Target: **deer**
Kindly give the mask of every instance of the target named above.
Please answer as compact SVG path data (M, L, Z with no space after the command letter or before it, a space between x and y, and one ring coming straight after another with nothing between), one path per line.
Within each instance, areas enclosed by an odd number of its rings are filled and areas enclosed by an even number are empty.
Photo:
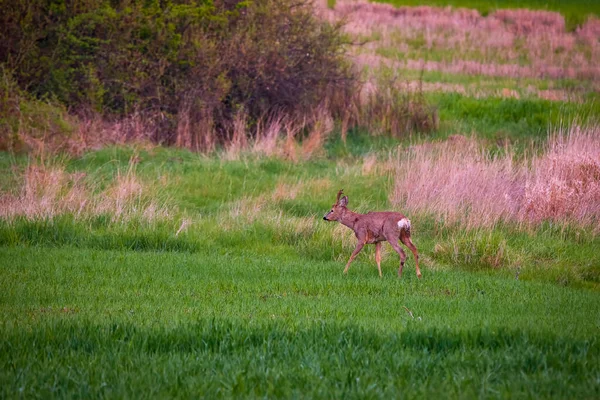
M411 240L411 222L407 217L398 212L369 212L365 214L356 213L348 209L348 197L343 195L343 189L337 193L336 202L332 205L331 210L324 215L323 220L328 221L336 221L353 230L358 241L355 248L342 273L347 274L351 263L363 248L365 244L376 244L376 261L380 277L382 277L381 264L381 250L382 242L387 241L398 254L400 258L400 264L397 277L401 277L406 258L406 254L398 242L400 241L410 249L414 256L416 265L416 272L418 279L422 277L418 261L418 250Z

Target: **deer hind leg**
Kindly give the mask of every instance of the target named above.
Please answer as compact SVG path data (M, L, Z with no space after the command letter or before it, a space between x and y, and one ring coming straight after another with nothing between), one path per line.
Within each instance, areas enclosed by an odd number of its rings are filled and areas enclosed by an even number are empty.
M393 249L397 252L400 257L400 265L398 271L398 277L401 277L404 264L406 260L406 255L404 251L400 246L398 243L397 238L392 238L388 239L388 241L391 245Z
M380 263L381 265L381 248L382 244L381 242L377 242L376 245L376 260L379 273L379 276L382 277L382 273Z
M400 238L401 241L410 249L413 254L415 258L416 268L416 273L418 278L421 278L422 276L421 272L419 268L419 264L418 259L419 261L418 251L416 247L412 242L409 234L405 232L402 232Z
M356 247L347 263L345 268L343 272L346 275L350 266L350 265L354 259L362 249L365 243L363 241L359 241L356 246Z

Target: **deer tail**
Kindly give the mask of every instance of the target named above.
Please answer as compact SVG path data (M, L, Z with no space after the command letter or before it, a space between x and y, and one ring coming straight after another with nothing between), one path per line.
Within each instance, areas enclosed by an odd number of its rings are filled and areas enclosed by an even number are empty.
M403 218L399 220L397 224L400 231L404 231L409 234L410 234L411 227L411 223L409 219L405 217L403 217Z

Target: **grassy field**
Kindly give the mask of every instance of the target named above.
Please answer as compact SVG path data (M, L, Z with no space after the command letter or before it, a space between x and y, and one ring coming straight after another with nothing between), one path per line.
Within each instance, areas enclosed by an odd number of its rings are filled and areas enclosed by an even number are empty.
M20 218L0 224L2 342L0 377L2 397L272 397L395 397L399 396L502 397L597 397L600 347L597 338L600 320L598 239L582 231L543 226L529 233L508 226L464 232L452 227L444 228L430 218L413 217L414 239L422 254L423 280L417 280L411 256L402 279L396 278L397 257L384 247L383 278L377 276L372 247L363 252L345 277L341 272L354 244L350 232L321 220L339 186L346 188L352 205L359 210L388 209L389 176L364 174L364 158L351 154L302 163L252 157L232 162L200 156L181 150L112 148L57 162L71 174L82 173L101 190L126 171L132 155L139 161L134 172L151 194L170 206L170 216L149 221L140 216L113 222L109 216L77 216L68 213L46 220ZM2 166L24 167L29 161L2 155ZM366 149L359 136L351 136L347 148ZM4 187L16 185L5 173ZM328 150L335 155L338 144L333 140ZM185 218L192 223L177 235ZM141 200L134 204L141 214L145 203Z
M315 261L290 252L272 252L268 243L264 253L253 251L153 252L70 248L10 248L2 251L4 293L2 297L3 328L1 385L3 397L171 397L395 397L399 396L502 397L597 397L599 346L597 336L599 306L598 293L503 277L457 271L426 271L422 282L409 273L402 281L394 278L388 259L384 279L377 278L373 266L360 261L346 278L341 275L339 262Z
M560 37L576 44L549 60L559 69L536 74L547 55L545 38L534 38L527 44L511 35L496 53L469 52L479 35L447 29L434 17L435 38L420 37L419 20L407 20L399 32L379 8L371 16L385 22L371 26L348 24L349 36L373 39L352 53L367 77L409 86L421 85L423 98L435 108L440 124L433 132L396 137L352 128L342 140L338 123L319 146L305 146L311 136L294 144L295 157L279 150L267 155L251 147L203 154L141 143L90 149L74 154L0 154L0 398L600 398L600 237L597 200L600 196L599 89L594 78L598 47L569 30ZM355 245L354 233L345 227L322 219L342 187L349 198L349 208L361 212L396 209L411 218L413 240L420 252L421 280L416 277L414 259L410 253L401 279L397 278L398 257L387 243L383 245L382 278L377 273L374 246L366 246L345 276L342 271ZM428 1L429 5L471 6L486 14L498 8L517 6L556 10L567 16L567 27L598 11L596 2L446 2ZM495 197L510 199L512 210L490 210ZM46 104L38 119L50 123L55 108ZM572 65L571 55L592 67L589 71ZM502 63L519 68L509 70L480 67ZM491 222L470 218L483 208ZM436 62L420 69L419 57ZM544 213L536 220L531 210Z
M578 25L584 22L591 15L600 16L600 3L594 0L498 0L494 1L470 0L431 0L426 2L427 5L442 7L449 6L476 9L483 14L486 15L499 9L511 9L520 8L553 11L560 12L565 18L568 26L573 29ZM416 0L377 0L377 2L388 3L397 6L417 6L424 5L424 2Z

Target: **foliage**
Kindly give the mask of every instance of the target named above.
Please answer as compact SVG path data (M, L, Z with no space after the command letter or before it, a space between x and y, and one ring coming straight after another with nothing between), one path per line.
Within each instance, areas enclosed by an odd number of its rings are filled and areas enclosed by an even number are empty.
M281 1L259 0L254 2L202 1L77 1L68 3L52 0L38 0L33 2L1 2L3 10L0 33L0 60L14 75L19 86L41 97L54 97L71 109L81 113L98 112L106 116L120 117L137 114L152 122L146 134L155 141L173 143L177 140L190 147L201 147L207 145L194 136L204 126L211 131L212 141L223 141L237 113L243 110L251 127L264 115L276 111L283 111L289 114L306 113L340 90L344 91L356 84L356 77L343 58L345 41L337 26L321 22L314 17L309 3L292 0Z
M59 149L69 140L76 128L78 121L69 115L66 109L55 101L44 101L35 99L28 93L23 91L19 88L12 75L7 69L0 65L0 150L18 151L27 146L35 152L43 151L46 145L54 150Z

